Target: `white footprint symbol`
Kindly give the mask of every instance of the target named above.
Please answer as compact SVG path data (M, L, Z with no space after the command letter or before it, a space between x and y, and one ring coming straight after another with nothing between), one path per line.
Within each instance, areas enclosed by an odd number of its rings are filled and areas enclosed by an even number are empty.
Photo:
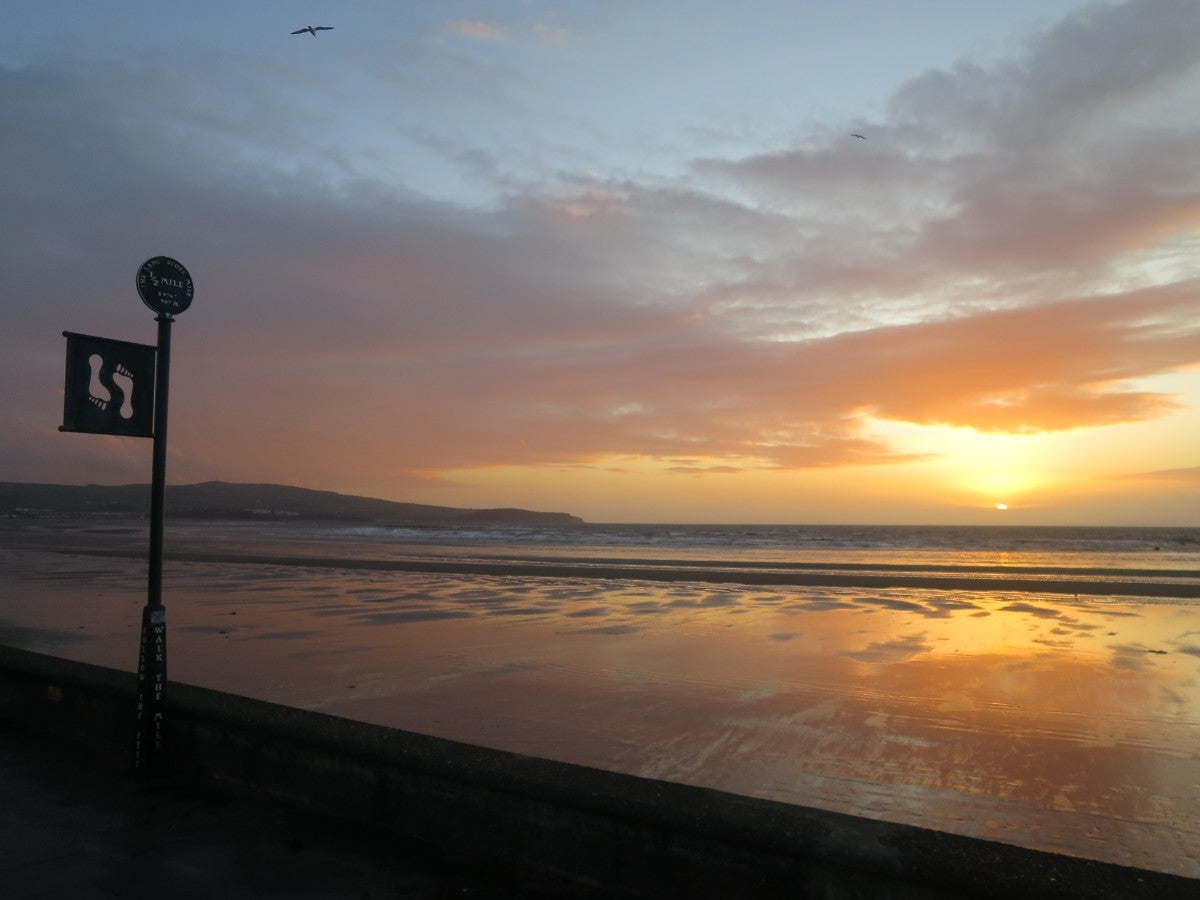
M111 392L99 381L99 374L103 366L103 358L98 354L94 354L89 357L89 365L91 369L91 378L89 386L89 399L91 403L101 410L106 410L111 399Z
M127 419L131 418L133 414L132 400L133 386L133 373L122 364L118 363L113 374L113 381L123 395L123 402L119 411L122 418Z

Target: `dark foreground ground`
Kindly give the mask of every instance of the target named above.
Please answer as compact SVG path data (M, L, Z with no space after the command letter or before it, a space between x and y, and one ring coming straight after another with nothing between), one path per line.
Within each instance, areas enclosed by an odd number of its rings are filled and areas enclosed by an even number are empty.
M9 900L100 898L154 898L161 900L264 898L521 898L545 893L505 884L505 873L470 871L423 847L405 843L361 825L230 793L217 793L192 784L139 778L115 759L89 757L82 746L50 737L15 733L7 723L0 725L0 895Z
M0 900L27 898L439 898L657 898L789 900L959 900L963 898L1073 900L1197 900L1197 880L1037 851L940 832L529 757L174 683L171 692L170 778L141 779L133 773L125 739L136 674L0 646Z

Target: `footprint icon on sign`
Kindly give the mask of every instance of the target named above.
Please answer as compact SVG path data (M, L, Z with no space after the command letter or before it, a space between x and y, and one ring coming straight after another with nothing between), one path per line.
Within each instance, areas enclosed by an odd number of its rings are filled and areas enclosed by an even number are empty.
M119 411L121 417L128 420L133 414L132 398L133 392L133 373L122 364L118 363L112 376L113 383L122 395L122 404Z
M103 357L99 354L92 354L88 361L91 372L89 387L89 402L101 411L107 411L114 402L119 402L118 414L125 420L132 418L134 412L132 402L134 383L132 371L122 363L116 363L112 370L108 371Z
M100 374L104 365L104 359L98 354L92 354L88 361L91 372L91 377L89 385L89 401L101 411L107 410L108 405L112 398L111 393L100 380Z

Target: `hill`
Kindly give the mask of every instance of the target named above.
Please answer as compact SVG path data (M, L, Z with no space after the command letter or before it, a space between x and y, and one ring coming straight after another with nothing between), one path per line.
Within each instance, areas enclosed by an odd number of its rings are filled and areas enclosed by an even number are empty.
M553 525L582 524L583 520L566 513L533 511L521 509L479 509L444 507L391 501L276 484L241 484L213 481L187 485L166 485L166 518L257 520L341 520L407 525L492 524ZM0 516L96 516L138 518L149 517L150 485L68 485L0 482Z

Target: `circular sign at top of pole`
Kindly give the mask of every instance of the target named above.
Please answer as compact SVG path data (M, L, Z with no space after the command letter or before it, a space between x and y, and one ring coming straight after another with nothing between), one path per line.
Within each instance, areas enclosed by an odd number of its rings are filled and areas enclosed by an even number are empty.
M190 275L182 264L170 257L158 256L146 261L138 270L136 283L139 295L146 306L157 313L169 316L185 311L190 305L193 297L193 283Z

